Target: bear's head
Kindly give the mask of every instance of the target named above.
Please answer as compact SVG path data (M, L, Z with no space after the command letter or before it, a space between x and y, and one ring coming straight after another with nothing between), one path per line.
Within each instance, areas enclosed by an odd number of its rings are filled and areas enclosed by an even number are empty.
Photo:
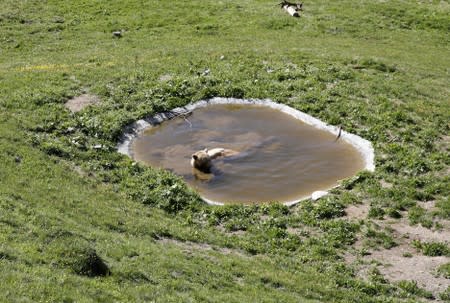
M204 150L196 152L192 154L191 165L195 168L205 173L211 173L212 161L211 157L208 153L208 149L204 149Z

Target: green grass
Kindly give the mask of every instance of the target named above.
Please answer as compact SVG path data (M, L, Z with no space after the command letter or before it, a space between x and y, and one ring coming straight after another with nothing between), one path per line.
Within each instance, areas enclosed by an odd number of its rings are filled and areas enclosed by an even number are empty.
M444 277L448 279L450 279L450 263L445 263L447 264L441 265L438 269L438 274L443 276Z
M435 299L431 293L418 287L417 282L413 281L401 281L398 283L399 287L409 294L415 295L429 299Z
M450 256L450 250L449 246L445 243L439 242L426 242L424 243L420 241L416 240L412 244L425 255L428 256Z
M449 4L444 1L419 2L409 1L318 1L306 4L302 18L291 18L270 1L187 1L175 3L164 1L4 1L0 14L0 273L0 301L46 301L279 302L393 302L432 296L409 282L394 285L379 277L363 282L344 262L342 256L360 238L370 247L394 247L395 243L388 231L375 229L371 220L406 217L414 224L439 228L439 220L450 219L448 164L449 102ZM213 96L273 99L308 113L372 141L376 151L376 173L362 172L320 202L306 201L292 208L276 205L209 207L177 176L136 163L114 151L124 125L142 117ZM100 96L102 103L73 115L63 105L68 99L86 92ZM357 221L345 217L345 206L357 203L370 204L369 218ZM436 210L429 211L419 205L427 201L436 201ZM448 252L448 243L439 243L440 247L430 247L432 254L444 247ZM113 38L112 31L123 30L123 38ZM99 262L108 268L98 273L94 268Z

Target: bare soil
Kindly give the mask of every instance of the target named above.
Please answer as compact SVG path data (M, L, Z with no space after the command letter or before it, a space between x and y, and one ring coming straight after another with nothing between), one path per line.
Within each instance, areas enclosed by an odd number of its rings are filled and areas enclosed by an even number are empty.
M362 220L366 219L370 208L368 204L360 204L356 205L349 205L346 209L345 211L347 215L347 217L352 218L350 219Z
M357 256L357 252L362 246L362 241L357 241L354 246L355 248L355 253L348 253L345 257L346 262L353 265L357 268L358 274L362 279L367 278L368 268L375 266L385 278L392 282L397 282L403 280L416 281L418 286L433 293L436 298L450 286L450 280L438 275L436 270L443 264L450 262L450 258L443 256L431 257L422 255L412 244L415 239L424 242L450 242L450 222L446 220L440 220L439 222L444 227L440 230L432 230L419 225L411 226L406 218L401 219L371 220L377 225L384 229L391 230L393 237L398 245L390 249L369 250L368 254L363 256ZM349 218L359 220L367 220L367 216L369 209L369 204L347 206L346 213ZM432 209L435 205L432 202L428 203L424 203L423 207L427 209Z
M100 102L100 98L97 96L88 94L84 94L73 98L69 100L65 103L65 107L69 109L70 111L74 112L78 112L82 110L88 106L97 104Z
M448 257L443 256L433 257L418 255L414 249L413 250L409 244L403 244L388 250L385 249L377 251L372 251L370 255L362 257L364 261L371 262L375 260L382 264L375 266L385 278L392 282L397 282L403 280L411 280L416 281L418 286L432 292L436 298L438 294L443 292L450 284L450 280L443 277L438 276L436 272L438 267L450 261ZM413 257L404 257L405 253L411 254Z

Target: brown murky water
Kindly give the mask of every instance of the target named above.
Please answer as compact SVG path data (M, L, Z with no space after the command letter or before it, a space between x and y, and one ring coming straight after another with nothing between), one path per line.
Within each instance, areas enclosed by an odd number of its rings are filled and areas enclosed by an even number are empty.
M342 140L334 141L335 135L317 129L274 109L254 105L211 105L204 108L196 109L187 121L180 117L166 122L145 132L133 142L133 154L135 159L157 167L168 169L181 176L205 198L213 201L224 202L256 203L276 201L286 202L308 196L314 191L327 189L336 185L339 180L352 176L364 167L364 160L354 147ZM191 156L194 152L206 148L212 149L218 147L232 149L241 152L238 156L214 160L214 176L205 182L195 177L190 162Z

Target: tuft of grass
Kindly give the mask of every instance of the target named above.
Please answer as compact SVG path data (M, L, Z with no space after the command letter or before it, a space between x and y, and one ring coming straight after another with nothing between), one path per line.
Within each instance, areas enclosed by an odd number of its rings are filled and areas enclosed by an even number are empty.
M447 279L450 279L450 263L447 263L442 265L438 268L437 273Z
M446 290L439 294L439 298L444 301L449 301L450 299L450 287L449 288L448 286Z
M398 219L402 217L401 213L397 210L393 208L388 208L386 211L389 217L393 218Z
M419 287L418 286L416 281L408 281L404 280L399 282L398 283L399 288L405 291L406 293L414 295L428 299L434 299L434 297L432 293L423 289Z
M450 256L450 249L447 243L437 242L423 242L416 240L414 242L413 240L413 245L425 255L428 256Z
M385 210L383 208L377 207L371 207L369 210L368 217L371 218L379 219L383 219L385 214Z
M366 239L365 242L368 246L373 247L378 247L380 244L383 248L388 249L397 246L397 244L391 235L386 231L379 231L371 227L369 227L365 232Z

